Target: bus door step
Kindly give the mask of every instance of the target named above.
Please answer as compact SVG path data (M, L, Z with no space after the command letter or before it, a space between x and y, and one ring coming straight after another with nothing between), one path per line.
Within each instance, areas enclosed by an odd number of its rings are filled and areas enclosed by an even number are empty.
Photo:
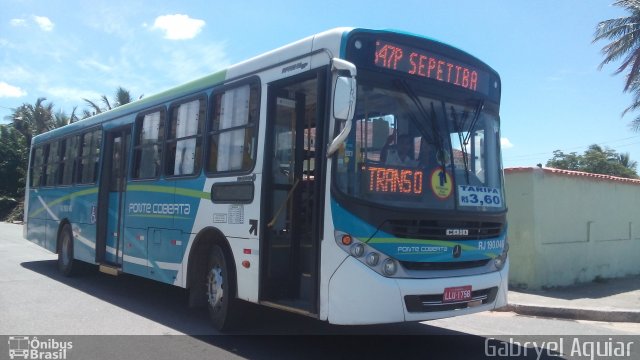
M100 264L99 267L99 271L110 275L117 276L121 273L122 269L121 267L117 267L112 265L104 264Z

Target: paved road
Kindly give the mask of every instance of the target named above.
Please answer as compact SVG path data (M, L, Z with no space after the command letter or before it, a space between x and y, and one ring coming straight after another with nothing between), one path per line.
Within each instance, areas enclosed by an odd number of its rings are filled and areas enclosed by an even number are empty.
M458 352L474 357L464 350L466 346L476 352L484 352L487 337L507 339L512 335L535 335L558 340L560 335L610 335L614 336L635 335L636 343L640 348L640 324L573 321L519 316L512 313L487 313L421 323L350 327L336 326L280 311L249 306L246 312L248 320L246 329L222 336L212 329L204 312L188 309L186 292L181 289L129 275L114 277L100 273L90 266L80 277L67 278L57 273L55 255L23 239L21 226L0 222L0 336L24 335L58 339L71 338L75 344L71 358L132 358L132 351L138 359L195 358L208 357L230 359L363 357L367 354L374 355L421 354L436 351L446 357ZM190 335L157 337L90 336L78 337L73 335ZM0 341L0 360L7 356L7 341ZM300 337L277 336L302 334L321 335ZM468 335L427 337L421 335Z

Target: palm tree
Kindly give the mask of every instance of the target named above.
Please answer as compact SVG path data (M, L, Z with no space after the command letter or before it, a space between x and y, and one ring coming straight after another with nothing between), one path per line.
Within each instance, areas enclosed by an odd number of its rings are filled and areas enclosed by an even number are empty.
M115 99L114 107L116 107L124 105L129 103L133 101L131 97L131 95L129 91L121 87L119 87L116 92Z
M613 19L606 20L599 23L595 32L593 42L601 40L610 40L611 42L602 48L602 53L606 56L599 67L600 69L605 65L623 58L622 63L615 72L617 74L621 73L628 69L627 79L625 84L624 91L633 93L635 98L634 103L625 110L623 115L640 107L640 0L617 0L613 5L621 7L627 10L630 14L629 16ZM640 130L640 116L633 120L631 125L634 131Z
M13 114L7 117L12 123L14 128L24 136L27 148L30 148L32 138L36 135L46 132L56 127L53 114L53 103L45 104L46 98L38 98L34 105L25 103L14 110Z
M104 112L123 105L127 104L133 101L130 92L122 87L118 87L116 91L113 103L113 107L106 94L101 96L101 101L104 106L101 106L95 102L85 98L82 99L88 104L90 110L83 110L83 118L85 118ZM142 95L138 98L142 98Z
M631 160L630 155L629 153L619 153L617 159L618 163L626 168L631 170L636 171L637 167L637 161Z
M63 126L68 125L68 124L79 120L75 113L77 109L77 105L76 107L74 107L70 116L69 116L63 111L61 109L54 113L53 116L53 122L54 128L62 127Z
M630 105L623 111L622 116L626 115L628 112L632 112L640 109L640 80L636 80L631 85L628 91L633 94L633 101L631 105ZM640 116L638 116L632 120L630 126L633 131L638 132L640 131Z

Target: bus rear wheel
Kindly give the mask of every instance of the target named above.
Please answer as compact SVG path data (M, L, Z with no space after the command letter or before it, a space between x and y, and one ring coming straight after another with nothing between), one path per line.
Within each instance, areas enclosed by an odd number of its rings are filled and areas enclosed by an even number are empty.
M73 238L71 230L69 224L65 224L61 230L58 239L59 248L58 255L58 260L57 262L59 271L66 276L71 276L75 275L78 265L74 262L73 245Z
M235 279L231 270L230 260L219 245L214 245L211 251L207 268L206 283L207 305L210 318L216 328L221 331L231 329L235 325L236 315L236 302L234 298L235 290Z

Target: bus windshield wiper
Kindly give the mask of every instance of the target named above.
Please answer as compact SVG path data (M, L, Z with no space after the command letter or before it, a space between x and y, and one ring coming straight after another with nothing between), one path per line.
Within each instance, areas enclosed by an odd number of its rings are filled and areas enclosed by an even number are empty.
M428 132L420 122L416 122L416 125L425 138L435 138L434 142L437 147L438 152L444 151L444 145L442 141L442 137L439 129L436 123L437 116L432 103L431 106L431 113L428 113L424 107L422 102L405 80L400 80L395 83L410 99L413 102L422 118L431 124L432 130L435 135L431 137ZM439 160L443 170L445 167L444 158Z
M474 117L470 125L467 135L465 139L465 145L468 144L471 135L475 129L476 126L481 113L484 107L484 99L482 99L479 103L474 114Z
M463 154L463 160L465 176L467 183L469 183L469 155L467 148L471 136L478 122L481 112L484 107L484 100L481 100L476 108L474 115L466 135L462 135L465 131L465 126L467 122L468 115L467 111L463 114L462 119L458 119L457 113L452 105L451 107L451 113L459 138L461 150ZM446 109L443 102L442 110L446 118Z

